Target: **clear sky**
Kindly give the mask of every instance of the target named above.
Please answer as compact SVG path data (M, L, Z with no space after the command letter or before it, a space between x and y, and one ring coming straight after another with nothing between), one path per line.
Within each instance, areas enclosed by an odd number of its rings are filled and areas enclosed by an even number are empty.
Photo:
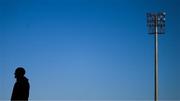
M119 100L152 100L154 95L154 39L153 35L148 35L146 25L146 13L164 11L167 13L166 20L166 33L159 36L159 99L166 100L180 100L180 44L180 0L0 0L0 91L0 100L6 100L10 99L11 94L14 82L14 71L17 66L21 66L25 67L31 86L30 93L30 99L35 100Z

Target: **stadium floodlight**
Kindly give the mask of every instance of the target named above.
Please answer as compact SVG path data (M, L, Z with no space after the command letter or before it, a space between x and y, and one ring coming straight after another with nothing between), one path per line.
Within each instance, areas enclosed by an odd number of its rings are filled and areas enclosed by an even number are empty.
M160 12L158 13L147 13L147 22L148 32L149 34L153 34L154 36L155 42L154 40L155 48L155 56L154 67L155 65L154 72L155 72L154 75L154 82L155 84L154 87L155 85L154 89L155 87L154 91L155 89L154 94L154 101L158 101L158 34L164 34L165 32L165 22L166 18L165 20L166 13L164 12Z

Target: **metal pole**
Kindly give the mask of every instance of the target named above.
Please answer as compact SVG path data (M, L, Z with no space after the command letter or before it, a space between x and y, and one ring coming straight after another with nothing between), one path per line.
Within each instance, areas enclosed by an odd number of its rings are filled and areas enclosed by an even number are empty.
M158 13L147 13L147 22L148 30L150 34L154 34L154 50L155 48L154 53L154 101L158 101L158 34L164 34L165 26L165 17L166 13L164 12L160 12Z
M158 25L157 21L158 19L156 14L155 17L155 101L158 101Z

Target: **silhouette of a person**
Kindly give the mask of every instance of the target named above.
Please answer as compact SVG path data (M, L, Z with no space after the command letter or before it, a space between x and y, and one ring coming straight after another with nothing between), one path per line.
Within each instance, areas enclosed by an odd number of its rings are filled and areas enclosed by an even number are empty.
M30 83L29 85L28 79L24 76L25 74L25 69L21 67L18 67L15 71L15 75L16 81L14 85L13 91L12 92L11 101L18 101L23 100L24 101L28 101L29 95Z

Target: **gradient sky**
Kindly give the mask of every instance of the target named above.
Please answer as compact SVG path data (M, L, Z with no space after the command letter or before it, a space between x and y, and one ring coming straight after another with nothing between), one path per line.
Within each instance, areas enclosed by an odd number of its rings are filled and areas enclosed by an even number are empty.
M153 12L164 11L167 13L166 20L166 34L160 35L159 40L159 99L166 100L180 100L180 44L179 46L180 40L180 0L0 0L0 91L0 100L6 100L10 98L15 79L13 74L16 67L21 66L25 67L31 86L30 95L30 99L35 100L119 100L152 100L154 95L154 39L153 35L148 35L146 25L146 12Z

